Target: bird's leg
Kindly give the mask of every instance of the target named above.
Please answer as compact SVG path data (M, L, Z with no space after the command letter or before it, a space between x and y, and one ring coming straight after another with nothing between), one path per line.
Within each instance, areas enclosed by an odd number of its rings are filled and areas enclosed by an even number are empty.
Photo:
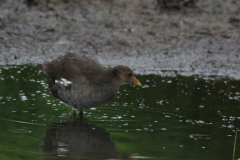
M72 114L72 120L74 120L76 116L76 111L74 107L72 107L71 116Z
M81 121L83 118L83 109L79 109L79 117Z

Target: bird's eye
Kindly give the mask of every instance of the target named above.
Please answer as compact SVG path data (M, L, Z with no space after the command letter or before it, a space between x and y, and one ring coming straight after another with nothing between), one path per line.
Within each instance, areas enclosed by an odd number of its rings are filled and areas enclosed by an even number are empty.
M131 75L132 77L132 73L131 73L126 74L130 77Z

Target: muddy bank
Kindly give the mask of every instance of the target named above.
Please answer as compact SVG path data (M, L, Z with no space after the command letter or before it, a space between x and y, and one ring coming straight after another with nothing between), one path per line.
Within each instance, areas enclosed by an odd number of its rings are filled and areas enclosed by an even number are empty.
M136 73L143 74L163 74L163 70L177 70L179 74L188 75L196 74L205 75L226 75L237 78L240 78L240 11L240 1L235 0L204 0L196 2L196 7L192 8L182 8L179 10L156 9L157 4L157 0L140 1L142 0L132 0L131 3L127 0L116 1L91 0L73 1L67 3L60 1L46 5L44 1L35 6L29 7L21 1L7 0L0 2L0 65L11 64L26 64L30 63L35 64L51 60L69 51L82 55L90 56L96 59L105 66L112 66L120 64L126 65L134 69ZM170 71L166 74L177 74Z

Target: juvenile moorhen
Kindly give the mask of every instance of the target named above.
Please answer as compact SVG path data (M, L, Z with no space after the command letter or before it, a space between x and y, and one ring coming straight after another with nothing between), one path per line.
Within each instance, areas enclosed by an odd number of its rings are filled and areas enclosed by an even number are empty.
M56 59L52 61L37 65L38 68L42 69L46 76L49 89L54 96L59 99L67 105L80 110L80 118L84 117L83 116L83 109L91 108L92 107L101 105L113 99L117 93L120 86L125 84L134 83L138 86L142 86L140 82L135 78L133 73L131 69L125 66L120 66L120 65L110 69L105 69L96 61L88 57L83 56L79 56L72 53L67 53L67 54Z

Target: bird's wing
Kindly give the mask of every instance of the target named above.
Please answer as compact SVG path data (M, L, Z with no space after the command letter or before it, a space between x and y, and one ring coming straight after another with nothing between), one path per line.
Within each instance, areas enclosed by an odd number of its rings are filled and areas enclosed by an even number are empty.
M44 63L42 66L43 70L47 77L49 87L53 95L57 98L61 100L68 105L77 108L87 108L105 103L114 97L117 93L118 87L108 88L103 86L105 84L97 83L96 79L100 73L104 72L105 70L98 62L90 58L81 56L77 56L69 52L68 54L50 62Z

